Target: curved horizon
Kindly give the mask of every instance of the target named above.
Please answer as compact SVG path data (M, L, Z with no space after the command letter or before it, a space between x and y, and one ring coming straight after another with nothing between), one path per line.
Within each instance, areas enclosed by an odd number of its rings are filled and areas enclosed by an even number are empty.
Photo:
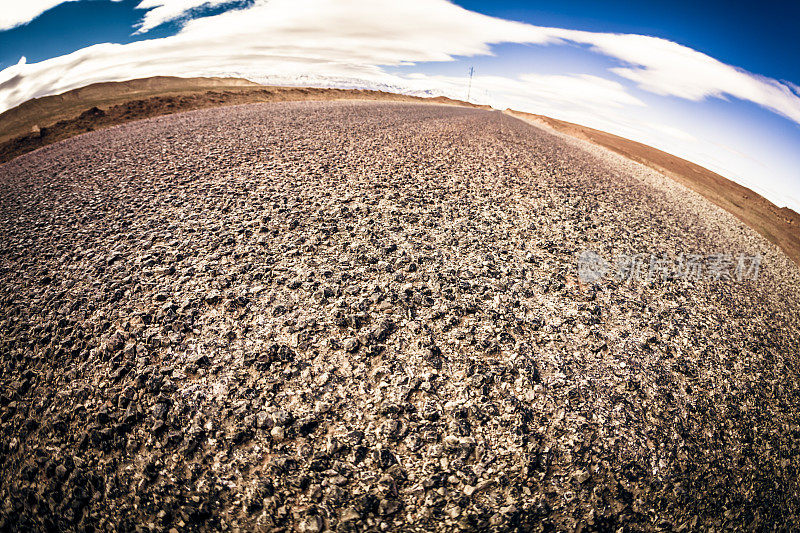
M52 95L100 81L118 81L157 75L241 77L268 84L383 89L409 94L466 98L469 68L474 68L470 92L471 102L549 116L615 134L659 149L705 167L751 189L778 205L800 212L800 91L795 83L756 74L661 36L541 26L534 20L513 20L480 13L499 7L479 4L472 10L444 0L414 0L406 3L315 0L230 1L226 0L145 0L140 2L74 1L45 0L9 10L0 22L0 37L7 34L2 60L9 63L11 54L18 54L17 61L0 71L0 112L33 98ZM79 26L86 12L111 6L128 16L116 22L128 24L127 34L117 29L108 36L118 42L99 42L65 53L39 51L39 61L27 62L26 42L55 10Z

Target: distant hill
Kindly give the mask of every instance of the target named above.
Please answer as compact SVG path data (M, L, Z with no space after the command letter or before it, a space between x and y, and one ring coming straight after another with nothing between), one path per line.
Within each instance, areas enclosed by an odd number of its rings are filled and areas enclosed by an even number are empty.
M0 114L0 143L17 136L29 133L34 126L41 127L49 126L61 120L75 117L93 106L106 107L122 103L134 99L139 99L155 96L177 95L207 90L241 89L247 87L261 87L261 85L244 79L232 78L186 78L160 76L126 81L97 83L56 95L32 99Z

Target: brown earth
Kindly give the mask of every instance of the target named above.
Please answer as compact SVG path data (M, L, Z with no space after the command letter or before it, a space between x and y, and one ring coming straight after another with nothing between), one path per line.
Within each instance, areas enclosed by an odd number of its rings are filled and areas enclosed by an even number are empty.
M134 99L144 99L156 96L177 96L213 90L233 90L263 86L247 80L235 78L183 78L162 76L116 82L96 83L55 95L32 99L0 114L0 144L13 138L31 133L32 129L53 125L60 121L73 119L88 109L94 106L106 109L112 106L126 103Z

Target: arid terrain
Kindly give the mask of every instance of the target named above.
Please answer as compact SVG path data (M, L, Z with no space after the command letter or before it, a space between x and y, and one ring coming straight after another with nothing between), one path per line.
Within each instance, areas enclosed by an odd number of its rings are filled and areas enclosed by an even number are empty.
M281 531L783 531L800 520L800 359L800 270L779 248L733 215L661 173L599 147L495 111L426 103L320 101L260 103L193 111L136 121L69 138L0 165L0 390L0 530ZM581 283L575 258L586 249L610 259L624 255L761 255L757 280L659 277Z
M369 100L419 102L423 101L477 108L489 108L443 97L423 98L379 91L266 86L236 78L183 78L163 76L118 82L97 83L61 94L33 99L0 114L0 163L43 146L80 134L135 120L197 109L260 102L320 100Z
M137 100L145 101L152 98L176 98L201 94L211 91L243 91L264 87L248 80L236 78L183 78L167 76L160 76L126 81L97 83L55 95L30 99L19 105L0 114L0 143L31 133L33 129L51 126L60 121L74 119L90 108L97 107L105 109Z
M119 82L98 83L57 95L33 99L0 114L0 164L20 155L73 136L136 120L191 110L258 102L295 101L366 100L438 103L484 109L491 108L442 97L424 98L378 91L264 86L239 78L183 78L163 76ZM705 168L646 145L593 129L543 116L506 109L508 114L601 146L654 169L702 195L713 203L730 212L783 250L796 264L800 265L800 215L786 207L780 208L756 193Z
M716 205L728 211L782 249L794 262L800 265L800 215L787 207L780 208L751 190L698 165L643 144L598 130L544 116L508 110L509 114L527 120L532 120L566 134L601 146L639 163L646 165L697 192Z

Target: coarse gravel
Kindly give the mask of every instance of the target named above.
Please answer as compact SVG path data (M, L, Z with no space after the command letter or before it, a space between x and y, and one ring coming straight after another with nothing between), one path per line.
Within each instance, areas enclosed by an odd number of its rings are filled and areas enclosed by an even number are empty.
M0 530L122 531L678 531L787 530L798 524L800 451L800 271L778 249L726 212L658 173L593 146L497 112L440 105L349 101L254 104L190 112L134 122L59 142L0 165ZM588 249L610 260L623 255L759 254L763 261L756 281L663 278L580 282L576 257Z

